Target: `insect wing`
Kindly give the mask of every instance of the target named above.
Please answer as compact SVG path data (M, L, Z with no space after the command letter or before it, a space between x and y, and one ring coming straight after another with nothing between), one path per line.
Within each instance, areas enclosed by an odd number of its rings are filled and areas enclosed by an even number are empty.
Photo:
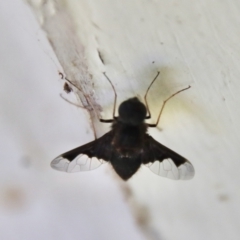
M111 144L112 136L111 130L100 138L96 140L74 149L61 155L54 159L51 163L51 168L61 171L68 172L73 173L71 172L87 171L95 169L105 162L109 161L111 156L112 150Z
M94 157L92 158L89 157L85 154L79 154L71 161L70 161L62 156L60 156L54 159L51 163L51 167L57 170L71 173L76 172L83 171L87 171L92 170L98 167L103 163L102 159L98 159Z
M192 165L188 160L166 147L161 144L155 140L150 136L146 134L145 139L145 146L143 152L143 164L147 164L145 165L150 168L151 171L160 176L176 180L187 180L193 178L193 177L195 173L194 169Z

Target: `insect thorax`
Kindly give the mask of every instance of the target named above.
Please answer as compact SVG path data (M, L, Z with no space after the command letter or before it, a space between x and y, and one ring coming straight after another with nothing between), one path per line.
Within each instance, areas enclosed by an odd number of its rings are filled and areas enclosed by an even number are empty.
M120 122L116 122L113 126L114 137L112 143L112 144L116 150L124 155L127 154L139 154L141 149L142 149L144 141L144 135L146 132L146 127L145 123L136 126L128 125L124 124Z

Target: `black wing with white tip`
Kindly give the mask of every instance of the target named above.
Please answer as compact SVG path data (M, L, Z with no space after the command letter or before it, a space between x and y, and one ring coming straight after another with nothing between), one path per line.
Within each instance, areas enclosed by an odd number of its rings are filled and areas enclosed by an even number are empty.
M175 180L187 180L193 178L193 177L195 173L194 169L192 165L188 160L166 147L161 144L155 140L150 136L146 134L145 139L145 144L143 152L143 164L147 164L145 165L150 168L151 171L160 176L168 178Z
M61 155L54 159L51 163L51 168L61 171L68 172L73 173L71 172L87 171L95 169L105 162L109 161L112 154L112 148L111 143L112 137L112 133L111 131L96 140L74 149Z

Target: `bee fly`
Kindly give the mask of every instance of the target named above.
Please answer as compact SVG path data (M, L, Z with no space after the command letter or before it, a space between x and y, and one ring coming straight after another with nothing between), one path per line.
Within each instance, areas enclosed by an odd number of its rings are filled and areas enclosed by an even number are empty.
M105 162L109 162L112 166L117 174L124 180L127 180L135 174L142 164L146 165L153 172L161 176L176 180L180 179L184 180L191 179L194 175L194 169L191 163L186 159L158 142L149 135L147 133L147 127L156 127L158 124L164 107L167 101L178 93L190 88L190 86L175 93L163 102L162 107L155 124L149 124L145 123L145 119L151 118L151 113L150 113L147 101L147 95L150 88L159 75L159 71L148 88L144 98L146 106L136 97L131 98L121 103L118 110L119 116L115 117L115 112L117 96L115 89L112 83L105 73L104 74L113 88L115 95L113 113L113 119L100 119L101 122L108 123L112 123L112 129L104 135L98 139L60 155L51 162L51 167L59 171L72 172L85 171L95 169Z

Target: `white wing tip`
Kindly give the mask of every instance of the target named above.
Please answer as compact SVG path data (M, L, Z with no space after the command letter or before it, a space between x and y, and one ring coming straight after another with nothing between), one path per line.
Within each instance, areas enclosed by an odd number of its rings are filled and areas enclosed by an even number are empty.
M102 159L98 159L95 157L90 158L85 154L80 154L71 161L66 158L62 157L64 156L59 156L52 161L51 164L50 164L53 169L60 171L71 173L76 172L87 171L95 169L99 167L103 163Z
M189 161L186 160L184 163L177 167L173 161L169 158L170 159L166 159L161 162L159 161L154 161L151 165L147 164L151 171L160 176L168 178L175 180L188 180L193 178L195 173L194 169L192 165Z
M186 161L186 162L178 167L179 173L179 179L184 180L188 180L193 178L195 174L195 171L193 165L188 161Z
M61 156L58 157L53 160L52 161L50 165L53 169L60 171L68 172L66 171L68 171L68 167L70 162L68 159L64 158Z

